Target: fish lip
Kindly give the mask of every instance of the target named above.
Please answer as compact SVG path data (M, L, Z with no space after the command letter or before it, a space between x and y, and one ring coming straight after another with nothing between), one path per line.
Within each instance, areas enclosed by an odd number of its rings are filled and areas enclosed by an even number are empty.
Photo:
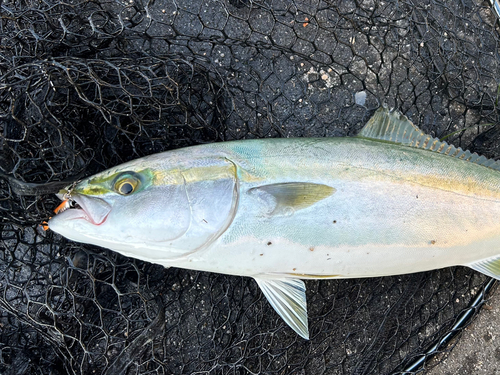
M75 216L70 218L70 220L79 220L83 219L90 223L94 225L99 226L105 223L109 214L109 213L104 216L98 221L94 220L92 216L88 215L88 214L84 209L80 208L71 208L70 211L75 212L79 212L80 216Z
M94 225L99 225L101 224L96 224L91 218L85 211L84 209L80 208L71 208L64 211L63 212L68 212L64 215L67 216L71 216L66 218L68 220L85 220L90 223ZM56 215L62 215L62 211L61 213Z

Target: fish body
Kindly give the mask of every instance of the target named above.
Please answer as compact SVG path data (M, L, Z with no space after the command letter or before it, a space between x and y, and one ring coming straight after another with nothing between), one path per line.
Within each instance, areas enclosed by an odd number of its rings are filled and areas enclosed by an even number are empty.
M70 239L101 246L117 251L124 255L164 265L213 272L254 277L275 309L295 331L308 338L304 279L368 277L410 273L463 264L497 278L500 273L500 174L495 162L449 145L423 133L401 114L381 108L357 137L308 139L268 139L237 141L196 146L149 156L126 163L85 180L61 192L61 198L76 202L81 208L66 209L48 222L49 228Z

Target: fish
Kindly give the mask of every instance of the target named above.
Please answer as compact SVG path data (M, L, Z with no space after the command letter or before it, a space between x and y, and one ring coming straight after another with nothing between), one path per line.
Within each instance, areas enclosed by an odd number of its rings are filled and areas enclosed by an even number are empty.
M68 186L57 193L62 202L56 213L45 225L53 231L73 241L100 246L130 257L166 266L254 278L272 307L297 334L309 340L305 280L376 277L421 272L453 266L466 266L500 280L500 162L466 151L425 133L398 111L381 106L358 134L351 137L255 139L223 142L193 146L151 155L122 164Z

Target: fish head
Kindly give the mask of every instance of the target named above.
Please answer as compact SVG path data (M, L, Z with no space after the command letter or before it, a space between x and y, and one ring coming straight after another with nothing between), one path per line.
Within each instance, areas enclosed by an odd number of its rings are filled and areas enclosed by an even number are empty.
M63 201L55 216L49 220L48 227L55 232L74 241L101 246L131 257L163 264L175 259L182 258L211 244L227 229L236 211L237 195L236 171L233 164L223 159L207 158L174 163L170 162L156 163L140 159L103 172L79 182L60 191L58 197Z

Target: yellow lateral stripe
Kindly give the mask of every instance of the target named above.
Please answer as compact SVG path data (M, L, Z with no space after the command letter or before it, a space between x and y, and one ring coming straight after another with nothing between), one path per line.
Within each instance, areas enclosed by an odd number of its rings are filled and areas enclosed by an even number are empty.
M171 184L173 185L187 183L195 183L205 181L211 181L230 178L235 180L237 177L237 172L235 166L232 164L227 164L225 165L216 165L199 167L195 167L183 169L178 168L169 170L157 170L152 172L154 176L153 181L153 185L162 185ZM262 178L258 178L244 171L238 170L240 182L252 182L264 180Z

